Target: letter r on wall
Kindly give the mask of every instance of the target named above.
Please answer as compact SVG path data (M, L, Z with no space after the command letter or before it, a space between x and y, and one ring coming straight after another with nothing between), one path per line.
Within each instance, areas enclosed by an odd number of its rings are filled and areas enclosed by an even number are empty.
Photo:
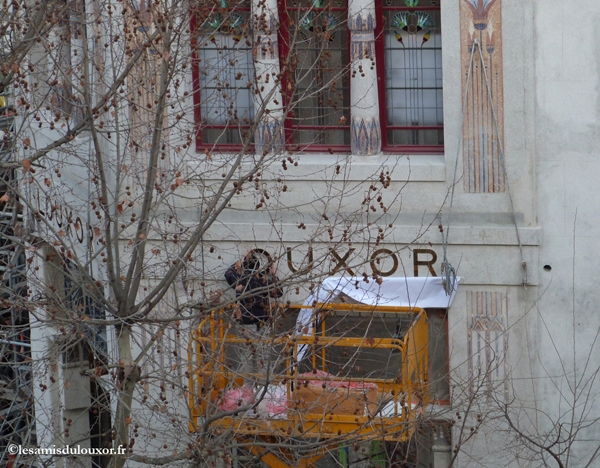
M437 276L436 272L434 271L433 266L437 260L437 256L436 252L430 249L414 249L413 252L414 276L417 277L419 276L419 266L427 266L432 276ZM419 254L427 254L431 255L431 259L425 261L419 259Z

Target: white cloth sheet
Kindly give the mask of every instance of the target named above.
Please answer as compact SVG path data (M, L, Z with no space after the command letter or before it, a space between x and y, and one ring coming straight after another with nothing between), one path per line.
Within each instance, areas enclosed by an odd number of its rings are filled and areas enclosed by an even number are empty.
M369 305L416 307L423 308L450 308L461 278L456 277L456 283L450 295L446 293L442 283L445 278L439 277L400 277L382 278L381 285L371 278L367 284L362 277L331 277L325 279L315 292L304 302L304 306L311 306L314 302L319 303L332 302L338 295L342 293L361 303ZM300 330L309 323L312 315L312 309L306 308L301 310L297 322Z

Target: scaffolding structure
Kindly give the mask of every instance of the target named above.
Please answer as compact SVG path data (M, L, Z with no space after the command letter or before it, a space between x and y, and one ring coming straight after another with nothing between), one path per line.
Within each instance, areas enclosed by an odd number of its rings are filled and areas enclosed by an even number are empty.
M29 466L33 463L33 458L25 460L18 454L10 454L7 448L10 444L25 446L36 444L36 436L33 391L29 312L24 306L24 300L27 294L26 257L22 243L16 242L19 227L23 225L23 210L12 186L16 181L15 170L5 170L0 173L0 467ZM0 161L7 161L11 159L15 124L13 101L9 87L0 92Z
M231 328L223 311L215 313L203 321L192 335L189 347L189 404L191 409L190 432L199 434L207 420L211 421L211 431L233 433L240 444L250 447L250 453L272 468L311 467L327 453L337 450L349 441L376 444L388 442L407 443L414 436L429 400L428 365L428 320L425 310L416 308L336 304L318 304L309 325L301 332L284 333L268 338L269 345L280 358L278 363L261 374L244 374L237 371L231 361L232 351L239 346L259 347L260 341L230 333ZM262 449L264 444L273 445L273 440L288 441L281 446L286 447L300 439L319 441L319 445L303 455L285 449L270 451ZM276 392L280 395L269 403L278 409L274 412L234 411L238 407L249 405L260 410L260 400L270 392ZM338 326L358 317L373 325L371 334L359 325L355 328L356 335L346 331L336 332ZM245 397L247 379L261 382L255 397ZM238 399L237 405L229 405L230 395ZM358 363L368 364L360 370ZM373 324L379 320L379 329Z

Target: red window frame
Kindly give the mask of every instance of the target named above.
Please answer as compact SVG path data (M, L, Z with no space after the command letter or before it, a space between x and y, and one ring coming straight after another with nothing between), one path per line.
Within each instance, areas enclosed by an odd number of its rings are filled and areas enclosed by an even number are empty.
M388 130L443 130L444 126L387 126L387 108L385 74L385 54L384 31L384 11L390 10L395 11L441 11L441 6L403 7L394 7L384 6L382 1L380 0L375 2L375 7L377 19L375 31L376 63L378 82L379 108L382 144L382 151L390 153L408 153L412 154L425 153L444 153L444 145L389 145L387 135Z
M294 126L291 118L286 114L284 122L284 128L286 145L286 149L291 152L320 152L351 153L351 144L343 145L312 144L310 145L293 143L292 140L294 130L338 130L342 129L346 130L350 130L350 124L351 114L347 118L348 125L328 126L316 126L298 125ZM280 61L280 65L283 72L285 64L280 59L289 57L289 23L288 8L286 0L280 0L278 3L278 11L280 23L278 38ZM323 11L335 11L346 12L346 18L340 21L341 27L345 27L347 36L347 60L349 65L351 60L350 53L350 32L347 26L348 5L344 7L329 7L313 8L314 10ZM284 73L282 79L282 92L285 110L290 105L291 97L287 90L288 78L288 73ZM348 107L351 113L351 84L350 79L348 76L349 90L349 100ZM289 7L289 10L309 9L308 7ZM349 74L349 70L345 72Z
M201 126L202 118L201 102L202 96L200 85L200 66L198 50L196 46L199 36L199 28L197 14L193 11L190 24L192 47L192 92L194 108L194 114L196 141L196 148L198 152L217 150L225 152L237 152L244 147L240 144L230 144L202 143L202 128L227 128L227 125L211 125ZM338 129L350 130L350 115L346 116L348 124L336 126L304 126L300 125L294 126L291 117L286 115L284 121L284 129L286 141L286 149L291 152L301 151L306 152L323 152L350 153L351 149L350 145L304 144L296 144L291 141L294 130L298 129L305 130L317 130ZM285 60L289 55L289 19L284 1L278 2L280 26L278 33L278 42L282 71L284 70ZM288 81L285 72L282 78L282 90L284 109L288 108L291 97L287 92L287 85ZM347 15L347 6L345 7L332 7L331 11L346 11L346 18L341 23L345 26ZM240 125L235 128L250 129L252 125ZM347 43L350 44L350 32L346 27ZM350 61L350 47L347 48L348 64ZM249 152L254 151L254 144L248 147ZM249 10L248 8L235 8L240 11ZM327 10L326 6L318 10ZM350 93L348 107L350 107Z
M387 108L385 82L384 10L413 11L440 10L440 6L406 7L390 7L384 6L382 1L375 1L376 15L378 19L375 30L376 64L378 80L379 111L382 141L382 151L389 153L444 153L444 145L388 145L387 130L443 130L444 126L425 126L403 127L387 125ZM200 66L197 47L198 39L198 27L196 13L192 12L190 27L192 44L192 84L197 151L213 150L237 152L244 147L240 144L230 144L202 143L201 112ZM286 115L284 121L284 127L286 142L286 149L291 152L301 151L310 152L350 153L351 149L349 145L296 144L291 142L294 129L316 130L339 129L350 129L351 114L347 118L348 125L330 126L294 126L290 117ZM280 25L278 36L279 53L281 62L281 68L284 72L285 60L289 55L289 18L287 13L285 0L280 0L278 4ZM282 77L283 108L287 109L291 98L287 90L287 78L285 72ZM332 11L347 11L347 7L331 7ZM227 125L211 125L206 128L227 128ZM347 38L347 43L350 44L350 31L346 28ZM237 128L250 129L252 125L241 125ZM349 78L349 96L351 104L351 82ZM348 46L348 64L351 60L350 50ZM254 145L250 145L247 151L254 151ZM240 12L250 8L239 8Z
M197 45L199 36L199 28L197 15L196 11L192 11L190 22L191 40L191 46L192 52L191 56L192 62L192 91L194 111L194 120L196 147L197 152L211 151L217 149L224 152L235 152L240 151L244 146L240 144L229 144L207 143L202 143L202 112L201 107L202 97L200 85L200 64ZM205 125L204 128L217 129L223 129L232 127L227 125ZM250 11L250 7L238 7L234 8L228 8L228 10L243 11ZM250 129L253 125L239 125L234 128ZM248 146L248 152L254 151L254 143Z

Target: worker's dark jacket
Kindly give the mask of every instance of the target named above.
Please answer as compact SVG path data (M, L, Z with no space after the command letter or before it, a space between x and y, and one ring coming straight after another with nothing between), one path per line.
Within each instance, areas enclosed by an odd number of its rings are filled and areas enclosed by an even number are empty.
M228 283L236 292L236 297L242 297L239 301L241 306L242 318L241 322L244 324L261 323L267 319L269 315L269 297L274 298L282 297L283 292L277 285L278 279L275 275L270 279L262 272L243 270L241 274L236 271L234 263L225 273L225 277ZM243 286L242 291L236 289L239 284Z

